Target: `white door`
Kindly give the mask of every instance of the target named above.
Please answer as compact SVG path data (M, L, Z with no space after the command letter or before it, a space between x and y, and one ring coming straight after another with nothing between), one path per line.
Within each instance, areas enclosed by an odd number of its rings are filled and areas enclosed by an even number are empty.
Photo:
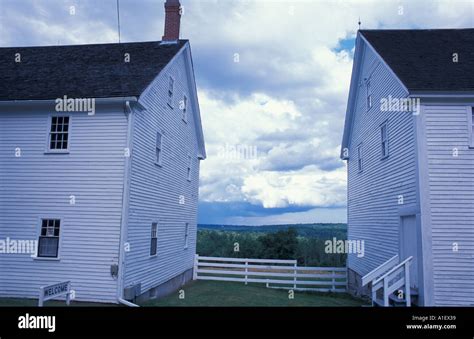
M417 248L418 240L418 236L416 219L415 215L401 217L400 244L400 262L411 256L413 257L412 263L410 269L410 286L414 288L418 288L418 252Z

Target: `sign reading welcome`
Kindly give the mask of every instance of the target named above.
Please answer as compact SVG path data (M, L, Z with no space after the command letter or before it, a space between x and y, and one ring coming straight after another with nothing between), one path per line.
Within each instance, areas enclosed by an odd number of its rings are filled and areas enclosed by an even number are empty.
M66 282L57 283L52 285L41 287L40 289L39 306L43 306L44 301L45 301L64 295L66 296L66 301L69 306L70 298L70 281L66 281Z

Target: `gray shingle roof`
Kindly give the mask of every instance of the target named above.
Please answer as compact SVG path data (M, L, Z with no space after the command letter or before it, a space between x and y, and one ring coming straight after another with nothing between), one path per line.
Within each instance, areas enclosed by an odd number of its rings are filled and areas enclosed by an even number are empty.
M435 29L431 30L361 30L360 32L376 50L395 73L410 91L474 91L474 29ZM459 59L457 63L453 63L453 53L458 53Z
M66 95L73 98L97 98L131 96L139 96L143 91L185 44L188 40L182 40L177 44L160 44L160 42L147 42L61 46L5 48L0 48L0 101L15 100L54 99ZM123 62L125 53L130 53L130 63ZM21 63L15 63L16 52L21 54Z

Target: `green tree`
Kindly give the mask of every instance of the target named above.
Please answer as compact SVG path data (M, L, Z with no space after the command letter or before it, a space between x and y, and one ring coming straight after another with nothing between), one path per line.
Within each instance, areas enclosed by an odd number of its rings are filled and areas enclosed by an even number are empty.
M273 233L269 233L259 238L263 248L263 257L271 259L294 259L298 245L297 232L294 228L289 228L289 229Z

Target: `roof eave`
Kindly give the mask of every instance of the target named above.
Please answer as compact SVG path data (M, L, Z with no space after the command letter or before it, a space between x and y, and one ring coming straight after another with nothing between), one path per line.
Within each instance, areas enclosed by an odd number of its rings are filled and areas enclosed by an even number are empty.
M474 90L466 91L432 91L416 90L412 90L409 95L409 97L426 98L440 98L444 97L449 98L470 98L474 97Z
M362 48L360 36L360 33L358 33L356 39L355 47L354 58L351 76L350 87L347 106L346 110L343 137L341 145L340 156L341 160L348 160L348 156L346 156L344 151L348 146L349 141L350 131L352 124L351 120L352 118L352 112L355 100L356 89L357 79L359 75L359 71L361 59Z
M20 100L6 100L0 101L0 106L10 106L15 105L30 106L47 105L52 104L56 102L57 98L55 99L42 99ZM115 97L93 98L86 98L89 99L94 99L96 103L121 103L127 101L138 102L138 98L135 96L128 96L124 97Z

